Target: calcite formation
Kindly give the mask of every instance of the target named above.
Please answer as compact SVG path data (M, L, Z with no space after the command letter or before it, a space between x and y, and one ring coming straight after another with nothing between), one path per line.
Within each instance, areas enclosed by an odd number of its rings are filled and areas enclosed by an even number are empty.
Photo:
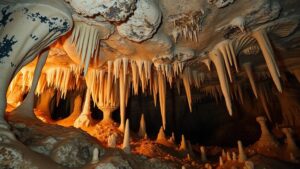
M47 168L139 168L211 168L219 165L219 168L254 168L257 164L265 166L269 161L279 168L292 168L295 166L273 160L273 158L295 163L299 162L299 150L297 144L299 140L300 102L300 60L298 54L300 50L300 34L299 29L300 3L296 0L100 0L0 0L0 168L41 168L42 160ZM238 150L234 149L205 146L216 144L224 146L235 145L237 140L244 140L238 142ZM81 129L98 140L97 144L88 135L81 135ZM281 142L285 134L286 146ZM103 145L109 147L103 156L104 150ZM33 151L44 155L39 158ZM292 128L296 136L292 138ZM258 126L261 130L259 138ZM267 157L261 157L260 153ZM219 158L219 164L215 161Z

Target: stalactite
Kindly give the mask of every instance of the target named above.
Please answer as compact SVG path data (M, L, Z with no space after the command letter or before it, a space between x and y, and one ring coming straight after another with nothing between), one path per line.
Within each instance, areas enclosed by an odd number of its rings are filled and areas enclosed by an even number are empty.
M157 105L157 96L159 88L158 85L158 81L157 72L155 71L153 71L151 82L152 90L152 92L154 103L155 108Z
M126 75L124 78L124 74L122 69L121 72L122 76L120 76L119 80L119 84L120 100L120 114L121 120L119 128L119 130L123 132L124 131L125 123L125 119L126 103L126 89L127 89L125 81L126 77Z
M270 112L268 106L267 97L266 99L267 95L266 89L265 87L261 85L258 91L258 95L264 110L267 116L268 120L270 120L272 123L272 120Z
M294 69L296 70L292 70L292 72L300 84L300 69Z
M111 93L112 79L112 70L113 62L111 61L107 61L108 69L107 81L106 90L105 92L107 92L106 97L106 102L109 102L110 97Z
M210 58L215 65L219 79L222 92L224 96L227 108L230 115L232 115L232 108L231 101L230 97L229 86L225 71L226 71L224 66L224 62L221 57L219 52L218 51L214 51L214 52L210 54Z
M122 148L125 153L130 154L130 132L129 123L129 119L127 119L126 122L124 134L124 138Z
M131 67L132 77L133 91L134 95L138 95L139 85L139 75L137 66L135 61L133 60L131 60L131 65L130 63Z
M243 66L250 82L251 87L254 94L257 99L258 96L257 92L257 88L256 86L254 77L251 63L244 63Z
M274 50L273 52L272 46L269 40L267 33L264 29L261 29L254 32L253 31L253 36L257 41L259 45L264 57L268 68L272 78L279 92L282 92L282 88L280 80L280 74L279 69L276 62L275 57Z
M192 98L190 86L191 80L190 82L191 77L190 77L191 75L190 70L189 68L185 68L184 72L183 73L182 78L186 93L186 96L188 101L190 112L192 112Z
M158 73L158 83L159 95L160 107L162 119L162 124L164 129L166 129L166 82L165 78L161 72L160 71L156 72Z
M75 22L73 30L69 40L72 44L74 44L76 48L76 52L80 54L78 55L81 57L80 61L81 65L84 65L84 74L86 75L89 65L91 59L98 57L100 50L100 36L101 32L100 31L97 27L92 25L88 25L82 22Z

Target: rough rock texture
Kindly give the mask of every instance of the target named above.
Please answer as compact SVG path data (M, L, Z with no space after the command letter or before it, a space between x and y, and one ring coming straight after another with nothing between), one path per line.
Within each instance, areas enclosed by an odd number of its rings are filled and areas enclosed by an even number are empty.
M104 0L91 0L93 1L87 0L66 0L75 10L77 12L84 16L94 16L99 14L106 18L107 20L112 21L124 21L132 13L135 8L135 1L137 0L110 0L112 1Z
M18 139L32 150L38 153L43 154L50 157L54 161L59 164L66 167L72 168L77 167L81 167L90 162L92 158L92 153L94 148L97 147L100 151L100 157L104 154L105 150L99 146L95 140L82 132L73 128L65 128L57 126L47 126L43 124L30 125L22 123L13 123L13 129Z
M125 37L132 41L139 42L143 41L147 39L151 38L156 31L160 24L162 15L161 14L159 7L156 1L157 0L138 0L137 3L137 8L134 12L133 16L131 16L127 22L122 24L121 25L117 27L117 29L120 35Z

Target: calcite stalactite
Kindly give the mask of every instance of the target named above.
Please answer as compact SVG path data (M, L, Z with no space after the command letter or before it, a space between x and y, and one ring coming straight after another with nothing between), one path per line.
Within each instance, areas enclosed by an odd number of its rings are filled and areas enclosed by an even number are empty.
M260 116L256 118L256 120L259 124L261 129L261 134L260 138L257 143L259 145L257 146L264 147L271 147L269 146L274 147L274 146L277 147L279 145L277 141L276 141L274 137L270 132L268 128L267 129L266 121L265 117L261 116Z
M275 59L275 55L270 41L268 37L267 32L263 29L261 29L254 32L253 31L253 36L257 41L259 45L264 57L268 68L270 72L272 78L279 92L282 92L282 88L280 80L280 72Z
M126 68L122 68L124 69L121 69L119 81L120 97L120 111L121 121L120 128L119 126L120 131L124 131L125 119L126 100L127 99L126 95L126 91L129 86L128 85L126 79L127 78L126 75L127 72L123 72L126 71ZM125 66L123 62L123 66L125 67L126 65L125 63Z
M182 77L183 83L185 89L188 102L189 106L190 112L192 112L192 98L190 86L191 86L191 73L189 68L186 68L183 73Z
M166 129L166 80L162 73L161 72L157 72L158 74L157 80L158 86L159 95L160 107L162 119L162 124L164 129Z
M256 98L258 97L256 84L255 83L255 78L253 72L251 63L246 63L244 64L243 65L243 66L250 82L251 87L254 94Z
M268 104L268 94L267 94L268 92L265 86L260 86L259 91L258 89L258 94L259 100L260 100L264 110L267 116L268 120L272 121L271 115Z
M226 71L224 66L224 62L223 59L222 59L219 51L215 50L216 51L212 51L214 52L210 54L210 58L215 65L219 79L222 92L224 96L227 108L230 115L232 115L232 108L230 94L229 89L229 85L228 80L226 75Z

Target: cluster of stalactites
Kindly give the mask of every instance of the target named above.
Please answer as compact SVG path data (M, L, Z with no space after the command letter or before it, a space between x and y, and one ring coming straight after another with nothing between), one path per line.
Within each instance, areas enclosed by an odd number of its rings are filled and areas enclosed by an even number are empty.
M80 54L80 62L83 67L84 65L84 74L86 74L87 73L90 61L92 58L96 58L99 54L100 50L100 32L95 26L86 24L82 22L76 22L76 24L74 24L74 27L70 38L72 44L73 43L76 47L76 52Z
M37 85L35 93L37 95L39 95L44 92L47 88L53 88L60 92L60 97L65 98L68 91L71 90L79 90L85 88L84 82L81 78L80 75L83 69L79 67L74 65L70 65L69 67L52 67L47 69L42 72ZM34 69L29 69L25 67L18 73L12 81L9 88L9 92L13 92L12 91L16 85L20 85L22 93L24 93L28 92L31 87L31 84L33 79L34 73Z

